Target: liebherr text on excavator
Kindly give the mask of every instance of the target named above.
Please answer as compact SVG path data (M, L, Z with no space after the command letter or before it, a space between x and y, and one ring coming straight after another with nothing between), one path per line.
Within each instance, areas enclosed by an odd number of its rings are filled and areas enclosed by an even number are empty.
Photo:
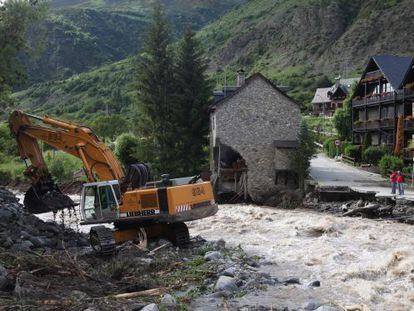
M162 180L149 182L149 166L142 163L131 165L125 170L108 147L87 127L48 117L39 117L15 110L9 117L9 127L17 142L20 156L28 164L24 174L30 179L32 187L26 192L24 202L25 208L32 213L41 213L75 206L74 202L60 191L49 172L37 141L42 141L58 150L68 153L82 160L88 181L83 186L81 194L80 207L82 218L82 224L98 224L90 229L90 242L95 251L102 254L108 254L114 252L116 243L131 240L145 243L148 238L163 236L171 240L175 245L184 246L189 243L189 233L185 222L213 215L218 211L210 181L202 181L199 176L170 179L167 174L162 176ZM106 223L113 223L114 229L112 230L102 225Z

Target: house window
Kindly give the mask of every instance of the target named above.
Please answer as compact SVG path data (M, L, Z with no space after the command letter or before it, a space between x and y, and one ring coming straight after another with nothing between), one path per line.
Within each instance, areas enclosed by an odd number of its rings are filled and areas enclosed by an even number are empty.
M387 83L384 83L383 88L383 92L385 93L389 93L394 91L394 90L390 83L389 82L385 82Z
M380 143L379 139L379 135L377 134L372 134L371 138L372 140L372 145L375 146L379 145Z
M380 84L377 84L374 89L373 94L380 94Z

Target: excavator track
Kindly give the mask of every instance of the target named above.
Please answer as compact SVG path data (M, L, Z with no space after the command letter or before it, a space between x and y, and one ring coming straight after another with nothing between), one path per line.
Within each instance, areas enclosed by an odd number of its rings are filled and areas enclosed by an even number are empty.
M90 243L95 252L100 255L111 255L115 252L116 248L115 241L113 235L112 230L104 226L93 226L90 231Z
M181 248L188 248L190 244L190 238L189 231L187 225L183 222L179 222L177 223L173 223L169 225L170 233L169 238L172 243L176 246L180 247Z

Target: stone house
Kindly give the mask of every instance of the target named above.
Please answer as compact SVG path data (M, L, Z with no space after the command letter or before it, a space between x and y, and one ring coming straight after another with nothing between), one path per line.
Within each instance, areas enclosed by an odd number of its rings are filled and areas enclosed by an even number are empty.
M224 95L219 92L215 92L216 103L210 109L210 167L212 174L212 180L218 195L227 194L230 196L250 198L256 202L264 202L282 190L297 188L297 174L293 171L291 160L297 146L301 120L300 107L282 91L260 73L256 73L247 79L239 72L237 80L239 85L232 88L230 94Z

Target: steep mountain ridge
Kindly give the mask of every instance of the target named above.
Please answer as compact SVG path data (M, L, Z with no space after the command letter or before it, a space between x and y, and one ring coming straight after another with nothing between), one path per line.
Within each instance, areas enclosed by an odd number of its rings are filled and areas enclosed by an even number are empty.
M152 1L146 0L93 0L89 1L77 0L51 0L50 5L50 14L44 23L32 31L43 31L46 35L44 39L45 45L44 50L38 58L25 58L24 63L28 69L29 83L46 81L56 79L63 79L88 70L105 63L116 61L137 53L140 49L145 29L148 22ZM174 27L177 37L187 25L191 24L197 30L246 0L210 0L206 1L194 0L161 0ZM36 36L29 36L29 41Z
M339 74L345 77L358 76L369 56L383 53L403 55L414 55L414 34L411 30L414 25L414 0L361 1L327 0L250 0L199 31L198 35L207 49L207 55L211 60L210 70L219 87L225 80L231 83L237 69L243 67L249 74L259 71L278 84L288 85L291 89L289 93L298 103L305 105L309 103L316 88L332 85L330 80ZM51 82L35 85L15 95L25 108L34 109L40 113L51 111L56 114L63 113L72 118L83 119L90 114L106 109L104 103L111 103L116 111L128 108L133 99L133 84L134 70L128 60L104 66L66 80ZM117 94L125 99L116 102L114 95L109 90L117 89ZM62 107L58 112L56 106Z
M256 0L249 2L201 30L200 37L210 47L209 52L213 57L213 69L226 65L243 65L249 69L278 68L311 65L316 72L322 72L331 75L334 71L341 72L345 66L350 70L360 69L369 55L380 53L409 54L414 52L414 34L408 30L414 25L414 2L410 0L369 1L319 0L308 1L298 0L282 0L274 1ZM395 36L399 33L404 35Z

